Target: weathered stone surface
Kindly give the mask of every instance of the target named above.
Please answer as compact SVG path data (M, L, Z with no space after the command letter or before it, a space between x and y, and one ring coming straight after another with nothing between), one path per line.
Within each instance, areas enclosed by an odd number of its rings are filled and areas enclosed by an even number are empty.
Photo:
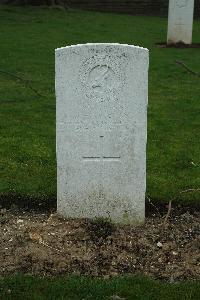
M133 46L116 44L85 44L56 49L56 86L57 108L57 189L58 212L68 218L79 218L110 217L114 222L123 223L136 223L144 221L145 205L146 171L147 102L148 88L148 50L143 48Z
M191 44L192 42L193 17L194 9L194 0L169 0L169 4L168 23L168 28L167 43L169 44L173 44L181 42L187 44Z

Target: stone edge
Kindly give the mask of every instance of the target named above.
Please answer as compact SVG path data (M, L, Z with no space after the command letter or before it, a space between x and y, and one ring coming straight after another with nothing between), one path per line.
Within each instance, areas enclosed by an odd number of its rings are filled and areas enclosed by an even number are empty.
M73 48L78 48L84 46L95 46L93 47L100 46L119 46L131 48L138 49L149 52L149 49L143 47L132 45L127 44L113 43L84 43L86 44L81 44L73 45L57 48L56 47L55 52L57 52L70 48L70 49Z

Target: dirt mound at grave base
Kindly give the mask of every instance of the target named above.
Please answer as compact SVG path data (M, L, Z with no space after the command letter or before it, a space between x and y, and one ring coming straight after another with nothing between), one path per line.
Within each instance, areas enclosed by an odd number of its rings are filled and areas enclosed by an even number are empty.
M172 214L165 226L163 226L164 218L156 216L148 217L144 225L136 227L128 226L116 226L102 220L91 221L87 220L65 220L60 218L55 214L46 214L16 210L9 210L1 209L0 222L1 222L0 237L0 275L3 276L20 272L26 274L45 275L72 274L79 274L108 277L123 274L133 274L140 273L172 282L188 279L200 279L200 215L199 211L190 213L189 211L179 213L172 210Z
M160 48L180 48L178 49L183 48L181 49L190 48L200 48L200 43L186 44L182 42L180 42L172 44L167 44L163 42L159 42L161 43L156 43L156 46Z

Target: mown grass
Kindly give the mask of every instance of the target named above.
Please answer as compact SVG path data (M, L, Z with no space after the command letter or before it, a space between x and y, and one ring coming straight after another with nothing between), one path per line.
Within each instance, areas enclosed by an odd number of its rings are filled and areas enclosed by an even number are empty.
M8 74L0 73L0 82L1 132L0 149L1 171L0 192L1 196L21 195L25 197L32 197L47 198L56 197L56 166L55 143L55 126L54 63L54 49L66 45L90 42L115 42L133 44L149 48L150 52L148 125L147 169L147 195L154 200L163 201L176 197L177 201L188 202L199 202L199 192L180 194L182 190L200 188L199 168L200 164L199 146L200 134L200 78L188 73L174 62L177 58L196 71L200 73L200 49L161 49L156 47L154 43L166 40L167 18L133 16L77 11L63 11L29 7L25 8L0 6L0 55L1 59L0 70L12 73L25 79L30 80L30 84L44 96L39 96L30 89ZM195 20L193 42L200 42L200 22Z
M84 277L54 278L39 278L24 276L14 276L16 277L5 278L0 280L0 295L2 300L17 299L45 300L46 299L51 300L55 299L57 300L61 299L74 300L99 300L103 299L118 300L122 299L125 300L163 300L167 299L174 300L195 300L199 299L200 289L200 282L190 282L171 284L163 283L143 277L126 277L109 280L97 279L92 279Z

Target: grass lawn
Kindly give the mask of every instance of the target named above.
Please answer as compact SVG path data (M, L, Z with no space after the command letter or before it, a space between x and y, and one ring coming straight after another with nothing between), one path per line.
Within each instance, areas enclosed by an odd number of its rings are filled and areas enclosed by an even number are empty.
M175 63L176 59L181 60L195 71L200 72L200 49L160 49L155 46L155 42L164 42L166 38L167 18L133 16L77 11L64 11L39 8L27 8L0 6L0 55L1 59L0 68L0 124L1 128L0 151L0 168L1 172L0 191L1 197L35 197L51 199L56 197L56 167L55 144L55 109L56 111L54 88L54 49L62 46L80 43L93 42L115 42L132 44L147 47L150 51L149 92L148 124L147 169L147 194L152 200L167 201L172 197L176 197L178 201L194 203L199 201L199 192L180 194L181 190L200 188L200 178L199 174L200 158L199 144L200 138L200 78L192 75ZM30 81L31 86L39 91L43 96L38 95L24 85L17 79L1 71L10 73ZM200 22L195 20L193 42L200 42Z
M23 276L14 276L16 277L1 279L0 282L0 296L2 300L17 299L45 300L46 299L51 300L55 299L78 300L99 300L103 299L112 300L163 300L167 299L174 300L195 300L199 299L200 289L200 282L189 282L178 284L170 284L162 283L143 277L132 277L120 278L109 280L95 279L91 279L83 277L56 278L52 279L45 278L45 279Z

